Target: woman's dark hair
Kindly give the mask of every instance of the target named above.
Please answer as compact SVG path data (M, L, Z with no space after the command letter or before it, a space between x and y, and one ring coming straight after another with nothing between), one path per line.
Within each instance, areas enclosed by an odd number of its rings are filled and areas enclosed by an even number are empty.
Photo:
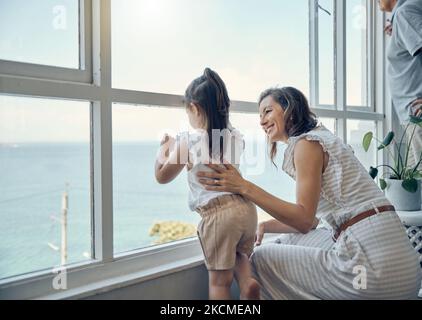
M270 96L283 108L284 112L285 131L289 137L294 137L310 131L316 128L318 123L315 114L311 110L307 99L302 92L292 87L284 87L282 88L273 88L266 90L260 95L259 104L260 105L264 99ZM277 143L272 143L271 147L270 156L273 163L277 153Z
M213 130L218 130L221 132L228 128L230 101L225 84L218 74L214 71L206 67L202 76L194 80L189 86L186 91L184 99L185 104L189 108L191 103L197 105L202 111L206 119L209 144L210 156L213 152ZM220 141L219 145L220 147L219 151L222 158L223 152L223 138L219 133Z

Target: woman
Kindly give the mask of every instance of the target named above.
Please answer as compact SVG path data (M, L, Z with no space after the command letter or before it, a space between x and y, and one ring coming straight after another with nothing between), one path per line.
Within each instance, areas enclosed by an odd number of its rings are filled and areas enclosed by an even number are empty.
M303 94L294 88L279 88L266 90L259 99L260 123L272 145L271 158L275 158L278 141L287 144L282 169L296 181L297 195L296 203L290 203L277 198L245 179L228 164L223 168L211 164L214 173L198 173L207 190L232 192L244 196L276 219L259 225L257 235L257 245L265 232L285 234L276 241L256 248L251 258L255 277L261 286L261 294L264 299L409 299L416 298L421 284L421 272L416 251L412 247L394 209L354 155L352 150L323 126L319 126ZM331 227L316 229L320 221Z

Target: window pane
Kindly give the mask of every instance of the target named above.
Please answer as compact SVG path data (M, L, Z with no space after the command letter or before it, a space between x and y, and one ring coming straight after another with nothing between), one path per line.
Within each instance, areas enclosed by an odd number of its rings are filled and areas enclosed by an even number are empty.
M79 0L45 0L41 1L37 0L0 0L0 59L14 61L71 68L79 69Z
M319 62L319 104L324 105L335 105L334 90L334 45L334 17L335 13L334 8L334 0L322 0L318 1L321 8L319 8L318 21L318 44L319 50L318 54Z
M308 0L284 1L275 0L255 1L244 1L206 0L202 1L184 0L134 0L120 1L112 0L112 23L113 87L151 92L168 93L182 95L191 81L202 73L205 67L211 67L219 73L227 85L231 99L236 100L256 101L263 90L276 85L294 86L302 90L305 94L309 94L309 69Z
M190 129L186 113L184 109L150 107L146 106L131 106L119 104L113 104L113 181L114 203L114 245L116 253L147 247L159 243L168 242L196 235L196 227L200 219L198 213L189 211L188 202L188 192L187 175L185 170L175 181L167 185L160 185L156 182L154 174L154 165L159 143L164 133L168 133L174 136L178 133ZM244 176L269 191L289 201L294 201L295 197L294 184L293 180L271 165L266 153L265 135L259 127L259 115L232 114L231 119L232 124L244 134L246 142L246 150L241 161L241 170ZM283 150L281 146L276 162L280 169ZM269 218L261 210L260 215L261 220Z
M356 120L347 120L347 135L348 143L353 149L355 154L362 164L369 170L370 167L376 165L377 158L376 157L376 148L375 144L372 144L368 152L365 152L362 145L363 138L365 134L371 131L376 135L376 123L372 121Z
M91 258L90 155L90 102L80 102L0 96L0 239L0 278L61 266L62 262L68 264L84 261ZM61 261L61 253L67 252L67 261ZM67 218L63 220L63 208L67 208ZM67 206L63 205L65 191L67 194ZM68 243L62 242L62 235L66 235ZM61 221L67 221L66 227Z
M336 123L336 119L332 118L319 118L319 120L326 128L332 132L332 133L337 134Z
M188 193L187 176L185 170L175 181L167 185L159 185L156 181L154 171L155 159L162 136L167 133L175 137L179 131L185 131L189 129L188 119L184 109L176 109L141 106L133 106L118 104L113 105L113 155L114 229L114 247L116 253L147 247L156 243L167 242L191 236L196 236L196 226L200 219L198 214L190 211L188 205ZM155 225L156 232L150 233Z
M254 114L231 113L231 121L233 126L240 130L245 137L246 146L245 147L245 152L242 157L240 169L244 177L270 193L286 201L295 202L296 196L295 181L281 170L283 162L286 146L280 143L278 146L278 152L274 161L277 167L271 162L265 134L259 123L259 114ZM258 207L258 215L259 221L264 221L274 219Z
M368 106L368 49L368 31L369 29L367 23L367 0L346 0L346 35L347 57L347 104L350 106Z

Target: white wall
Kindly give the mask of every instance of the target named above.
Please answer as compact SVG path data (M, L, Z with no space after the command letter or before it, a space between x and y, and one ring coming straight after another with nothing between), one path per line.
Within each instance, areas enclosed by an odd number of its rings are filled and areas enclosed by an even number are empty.
M208 274L204 265L201 266L186 270L162 277L137 284L94 295L84 299L86 300L208 300ZM232 296L238 298L238 291L235 283L232 287Z

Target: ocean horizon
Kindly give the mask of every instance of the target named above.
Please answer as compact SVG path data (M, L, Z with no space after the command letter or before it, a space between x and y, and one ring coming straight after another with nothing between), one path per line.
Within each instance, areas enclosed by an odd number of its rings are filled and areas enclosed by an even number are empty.
M31 272L49 269L60 266L61 261L59 251L61 239L61 216L63 194L66 190L68 197L68 255L67 264L91 260L91 197L90 144L81 142L64 142L38 143L0 143L0 234L2 238L0 245L0 279ZM157 239L149 234L151 227L158 222L172 221L196 225L200 220L199 214L188 209L188 190L186 170L169 185L160 185L155 181L154 172L155 157L158 149L158 143L154 141L113 143L113 194L114 250L115 254L152 246ZM294 200L294 182L280 170L281 162L278 169L272 165L267 156L260 154L256 161L265 163L241 164L241 170L245 177L270 192L286 200Z

